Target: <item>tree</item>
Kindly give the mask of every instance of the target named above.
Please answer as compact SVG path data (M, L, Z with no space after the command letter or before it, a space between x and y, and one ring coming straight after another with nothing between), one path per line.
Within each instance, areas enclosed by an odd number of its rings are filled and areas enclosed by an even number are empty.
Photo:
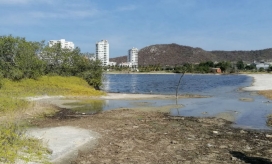
M95 89L99 89L102 84L103 69L102 64L100 60L95 60L97 61L90 61L90 69L86 71L80 73L77 75L83 78L87 81L89 85L93 86Z
M221 61L223 62L218 62L220 63L216 64L216 67L219 67L223 73L224 71L225 73L230 71L231 65L231 63L227 61Z
M256 69L256 65L254 64L249 64L251 65L246 65L245 68L247 70L251 70Z
M43 71L43 65L42 61L40 61L36 54L42 49L43 42L30 42L25 40L25 38L16 37L16 38L10 35L8 36L1 36L0 39L0 66L3 76L3 77L12 79L13 80L19 80L23 78L34 78L34 79L42 75Z
M246 67L245 66L242 60L238 60L240 61L237 61L236 65L238 70L242 70Z

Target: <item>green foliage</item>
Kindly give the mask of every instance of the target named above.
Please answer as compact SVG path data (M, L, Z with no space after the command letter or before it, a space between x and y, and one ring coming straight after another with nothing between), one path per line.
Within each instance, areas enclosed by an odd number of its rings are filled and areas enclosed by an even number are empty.
M252 65L246 65L245 68L247 70L252 70L256 69L256 65L254 64L250 64Z
M12 122L7 122L5 123L0 125L0 163L14 163L19 160L21 160L25 162L36 162L49 163L48 157L47 156L48 152L46 148L42 145L41 141L40 141L36 139L30 138L25 135L25 131L23 127L16 123Z
M44 42L29 42L24 39L26 38L15 37L17 38L11 36L1 36L0 39L0 68L2 71L2 73L5 78L9 78L13 80L19 80L25 78L34 78L34 79L42 75L44 68L43 70L44 65L42 61L38 58L36 54L42 49L43 43Z
M61 44L56 44L51 47L44 45L44 41L40 42L34 42L26 41L25 38L15 37L11 36L0 36L0 67L1 73L5 79L6 78L16 81L18 81L26 78L37 79L43 75L49 75L72 76L78 76L83 74L88 83L93 86L97 89L102 85L102 67L97 65L99 62L93 62L88 59L84 57L79 48L75 48L74 50L66 49L61 48Z
M195 70L194 71L198 73L209 73L210 71L210 67L208 63L201 62L200 64L199 62L199 64L195 66Z
M187 72L193 73L194 71L194 65L190 63L185 63L183 66L182 72L184 72L186 69L186 73Z
M74 76L69 77L53 76L43 76L36 80L32 79L23 79L19 81L15 81L7 79L2 79L2 87L0 90L0 112L4 112L17 110L21 110L27 108L29 104L29 102L21 98L27 96L50 95L76 96L94 96L101 95L104 93L96 90L87 83L84 79L77 77L72 77Z
M272 66L268 66L270 67L266 70L269 72L271 72L272 70Z
M79 73L78 74L79 77L81 77L87 81L89 85L93 86L95 89L99 89L99 88L102 84L103 68L102 70L101 62L98 60L94 61L91 61L91 64L88 70L87 72L87 70L83 72Z
M258 71L260 72L264 72L266 70L262 67L260 67Z
M20 97L28 96L47 95L53 95L74 96L94 96L104 94L101 92L96 90L92 87L88 85L88 84L84 79L77 77L72 76L68 77L54 76L43 76L36 80L30 79L24 79L18 82L6 79L4 79L4 83L2 88L0 91L0 95L10 95L10 97L15 97L13 96Z
M180 73L184 72L185 69L186 71L186 67L185 67L181 65L176 65L174 68L173 73Z
M242 60L239 60L236 64L236 65L239 70L243 70L245 67L245 66Z
M220 68L222 72L227 73L229 73L231 70L231 63L228 61L221 61L223 62L218 62L220 63L216 64L217 65L215 66Z

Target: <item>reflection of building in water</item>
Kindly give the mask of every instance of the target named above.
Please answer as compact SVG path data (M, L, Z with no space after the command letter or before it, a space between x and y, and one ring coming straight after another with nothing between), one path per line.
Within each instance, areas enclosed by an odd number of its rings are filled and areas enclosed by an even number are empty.
M110 91L111 87L110 89L110 82L108 81L105 82L104 81L102 87L104 91Z
M131 83L131 93L136 93L137 89L137 85L138 77L137 75L132 75L130 85Z

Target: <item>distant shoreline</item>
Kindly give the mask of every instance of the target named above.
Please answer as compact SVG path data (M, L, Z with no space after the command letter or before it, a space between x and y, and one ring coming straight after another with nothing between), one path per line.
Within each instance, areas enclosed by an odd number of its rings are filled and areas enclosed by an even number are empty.
M179 73L167 72L162 71L146 72L132 72L124 71L120 72L116 71L117 72L104 72L104 74L181 74L183 73ZM203 74L199 73L186 73L184 74L191 75L227 75L225 74L221 74L207 73Z
M160 71L148 72L135 72L121 71L116 71L112 72L104 72L104 74L175 74L177 73L169 72Z

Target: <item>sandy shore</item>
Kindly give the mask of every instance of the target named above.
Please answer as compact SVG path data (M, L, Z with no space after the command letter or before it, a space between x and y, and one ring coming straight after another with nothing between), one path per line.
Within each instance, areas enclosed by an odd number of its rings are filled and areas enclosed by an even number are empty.
M246 76L254 77L253 78L254 80L252 86L243 88L243 90L248 91L255 91L268 90L272 90L272 75L270 74L246 74Z

